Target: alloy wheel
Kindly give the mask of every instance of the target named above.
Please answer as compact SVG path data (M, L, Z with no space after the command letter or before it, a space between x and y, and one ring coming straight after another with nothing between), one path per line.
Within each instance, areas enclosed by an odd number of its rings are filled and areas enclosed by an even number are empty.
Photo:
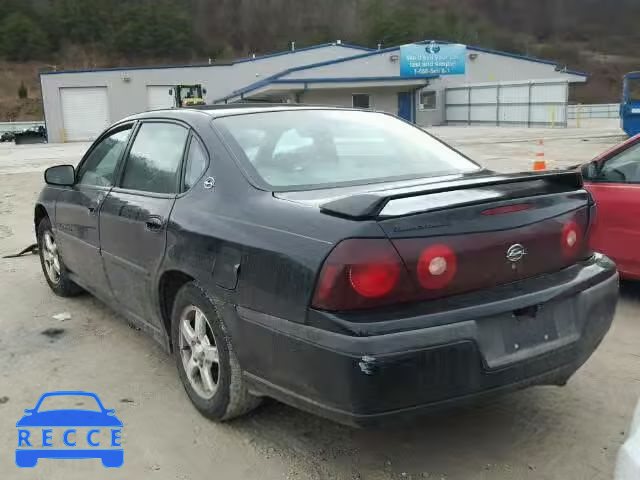
M179 349L185 373L192 387L197 394L204 399L211 399L217 391L219 376L219 357L216 342L205 314L197 306L191 305L184 309L180 319Z
M60 260L57 245L51 231L46 231L43 236L42 247L42 254L46 273L49 279L53 284L57 284L60 280L61 272Z

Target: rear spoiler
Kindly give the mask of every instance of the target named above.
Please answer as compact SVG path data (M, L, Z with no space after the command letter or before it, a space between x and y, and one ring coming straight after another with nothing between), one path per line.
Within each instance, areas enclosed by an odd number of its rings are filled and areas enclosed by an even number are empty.
M536 173L538 172L468 177L463 179L447 181L396 189L375 191L343 197L321 205L320 210L324 213L360 220L376 218L389 201L396 199L428 195L438 193L488 187L499 185L537 181L541 181L571 189L580 189L583 184L581 171L555 171Z

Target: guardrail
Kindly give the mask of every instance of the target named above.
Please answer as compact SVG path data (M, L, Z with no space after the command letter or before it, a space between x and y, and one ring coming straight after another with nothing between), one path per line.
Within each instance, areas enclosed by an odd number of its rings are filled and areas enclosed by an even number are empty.
M13 132L22 131L26 129L32 128L36 128L45 125L44 121L34 121L30 122L26 121L21 121L17 122L0 122L0 134L7 132Z
M620 104L578 104L576 105L568 105L567 114L569 119L579 120L583 119L604 118L619 118L619 112Z

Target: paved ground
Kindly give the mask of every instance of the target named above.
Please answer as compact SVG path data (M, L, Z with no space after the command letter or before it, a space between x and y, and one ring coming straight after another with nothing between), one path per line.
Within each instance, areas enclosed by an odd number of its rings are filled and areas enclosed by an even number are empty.
M88 296L67 300L55 297L44 284L36 256L0 261L0 366L0 478L82 479L86 478L223 479L511 479L611 479L615 457L640 392L640 285L625 284L614 325L601 347L565 387L540 387L502 397L496 401L419 420L408 427L365 431L346 428L271 401L249 417L221 426L204 420L191 406L180 385L173 362L152 341L130 327L102 304ZM19 470L14 466L15 424L25 408L31 408L43 391L80 388L97 392L108 408L114 408L124 424L125 465L119 470L105 470L98 461L43 460L34 470ZM526 169L537 147L535 141L542 135L547 158L559 164L574 164L592 157L621 139L614 127L602 126L579 130L535 130L464 128L436 128L433 132L457 145L466 153L497 170ZM41 185L43 167L59 163L76 163L87 145L46 145L17 147L1 144L0 149L0 255L11 253L32 242L32 207ZM51 316L68 311L72 318L61 322ZM50 327L64 330L58 335L48 336L41 333Z

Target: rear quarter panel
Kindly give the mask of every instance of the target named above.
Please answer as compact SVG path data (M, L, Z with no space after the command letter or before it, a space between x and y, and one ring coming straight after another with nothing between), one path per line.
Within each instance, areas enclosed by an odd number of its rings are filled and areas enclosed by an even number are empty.
M385 233L373 222L356 222L320 213L319 209L276 198L270 192L259 190L249 184L228 152L212 130L200 132L207 145L211 159L209 169L190 191L176 200L168 227L167 249L162 271L177 270L185 272L198 280L210 294L228 303L298 322L304 322L317 275L325 258L337 242L348 237L383 237ZM215 188L205 189L204 180L209 177L215 178Z
M223 187L207 190L199 186L191 194L176 201L168 230L168 248L165 268L183 270L200 280L213 295L229 303L299 322L304 322L317 275L325 258L337 242L346 237L361 236L384 236L382 232L374 222L359 223L327 216L317 210L276 199L268 192L259 192L247 185L245 189L227 193Z

